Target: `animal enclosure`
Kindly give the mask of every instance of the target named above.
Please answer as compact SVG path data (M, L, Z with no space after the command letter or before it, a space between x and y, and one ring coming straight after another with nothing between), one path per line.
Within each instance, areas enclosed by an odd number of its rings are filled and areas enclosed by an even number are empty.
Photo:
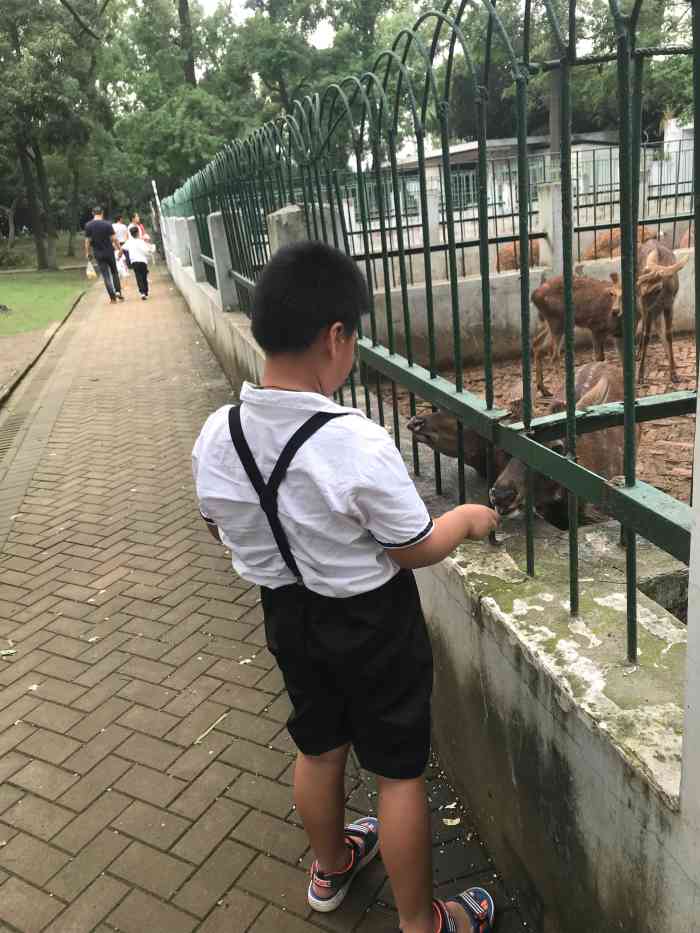
M693 346L683 343L681 384L669 386L654 361L650 385L637 386L636 342L638 320L650 306L638 281L645 273L637 246L646 230L659 237L661 218L672 219L673 235L665 247L673 254L678 223L694 228L700 213L699 192L686 184L671 190L667 171L648 171L640 184L647 157L642 145L642 100L649 63L661 57L692 56L696 126L700 99L699 24L697 6L689 3L688 32L670 46L645 44L644 0L608 0L609 49L591 51L584 40L576 0L539 6L523 0L523 33L514 40L491 1L448 0L399 33L390 49L378 57L371 72L348 78L296 102L288 115L227 146L213 161L162 204L166 216L195 217L205 265L211 267L206 218L221 210L240 307L248 311L256 278L269 255L268 216L289 203L302 207L307 236L331 242L353 255L363 268L372 293L371 314L359 341L362 381L352 381L342 399L372 412L372 396L381 398L380 417L391 425L398 444L407 419L426 405L446 412L486 441L485 470L490 487L495 482L496 448L525 464L526 570L537 573L534 534L535 487L542 475L564 489L568 519L571 614L579 611L578 540L579 498L623 523L626 546L628 658L636 660L636 535L642 536L687 563L691 525L686 488L667 482L646 458L645 447L667 419L686 418L696 410L697 325ZM577 411L576 367L590 359L575 349L575 327L579 314L573 270L589 236L598 255L598 232L617 232L621 266L616 304L604 312L616 315L607 333L619 339L619 354L608 349L607 364L619 373L620 397ZM584 170L572 157L572 89L588 68L606 69L615 77L619 104L619 139L609 171L610 207L583 191ZM515 170L511 172L510 215L496 212L492 196L494 168L487 158L486 100L496 67L508 71L514 103ZM520 360L508 367L507 385L521 402L517 420L509 419L500 367L494 366L494 322L498 313L492 278L508 245L519 268ZM534 81L550 80L559 131L553 147L556 176L533 177L526 110ZM451 164L450 98L457 69L467 79L475 129L478 159L469 180ZM537 407L530 336L539 314L544 327L542 347L562 354L558 372L563 411L547 413ZM623 438L622 478L603 475L577 461L583 434L619 427ZM482 367L465 369L460 282L471 270L480 274ZM535 242L542 262L562 270L560 313L555 327L530 300L540 277L529 270ZM453 365L437 366L435 284L448 282ZM398 151L408 137L415 144L416 168L409 183L400 170ZM426 137L439 139L441 156L438 175L426 166ZM417 361L411 337L419 325L428 333L428 358ZM548 198L555 221L545 233L539 217ZM465 496L463 432L457 431L458 458ZM700 146L693 147L691 179L700 177ZM694 265L695 310L700 296L700 270ZM413 436L413 463L418 471L422 454ZM649 421L654 425L645 432L638 452L638 428ZM657 293L663 286L647 278L645 287ZM531 42L536 22L543 42ZM656 207L649 225L652 184ZM440 476L440 457L435 452L435 472ZM420 321L416 310L415 294L420 294ZM692 442L686 432L676 443Z

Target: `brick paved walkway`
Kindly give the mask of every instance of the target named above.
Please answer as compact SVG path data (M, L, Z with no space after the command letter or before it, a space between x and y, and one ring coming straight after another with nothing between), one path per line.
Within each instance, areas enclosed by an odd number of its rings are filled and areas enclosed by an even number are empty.
M230 397L228 385L200 334L167 279L156 280L153 300L110 307L99 287L81 304L36 368L0 413L0 650L14 651L0 659L0 930L150 933L244 933L392 930L397 923L381 862L368 869L338 914L311 917L305 901L307 845L291 805L291 745L283 727L289 706L264 640L257 594L233 575L225 552L211 541L194 507L189 464L191 444L207 414ZM437 883L452 891L454 878L489 879L504 906L505 897L478 838L442 822L458 811L439 809L455 798L434 769L432 776ZM348 778L348 810L363 813L374 805L372 788L354 768ZM498 927L504 933L521 927L513 907Z

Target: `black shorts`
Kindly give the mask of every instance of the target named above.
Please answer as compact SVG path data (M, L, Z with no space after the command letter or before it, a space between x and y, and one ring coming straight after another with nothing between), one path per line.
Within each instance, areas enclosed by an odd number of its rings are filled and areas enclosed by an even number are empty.
M295 584L272 590L263 587L261 593L268 647L278 661L293 708L287 725L294 742L305 755L318 755L351 742L362 767L378 775L398 779L417 778L426 768L430 744L430 705L433 675L432 652L413 572L403 569L390 581L374 591L346 598L324 597Z

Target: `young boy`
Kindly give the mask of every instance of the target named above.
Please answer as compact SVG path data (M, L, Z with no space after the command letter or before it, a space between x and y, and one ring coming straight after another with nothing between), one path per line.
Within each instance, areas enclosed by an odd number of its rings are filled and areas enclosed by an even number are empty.
M491 933L495 906L488 892L474 887L446 903L432 899L431 830L423 774L429 756L432 654L412 569L440 562L463 538L485 538L497 523L496 513L482 506L463 505L432 522L388 433L358 410L337 406L330 397L345 382L354 364L357 324L370 305L366 283L353 259L324 243L300 242L280 249L267 264L254 291L252 333L267 355L261 386L243 384L240 407L224 406L208 418L193 449L193 471L201 513L215 538L231 550L235 572L261 588L267 644L280 666L293 708L287 727L299 750L295 770L294 799L315 854L307 900L313 909L325 912L338 908L356 874L381 850L394 893L403 933ZM379 818L366 817L344 827L344 769L351 744L362 767L378 776Z
M130 237L122 244L122 250L128 253L130 266L134 272L139 292L142 300L146 300L149 294L148 271L149 257L153 250L152 246L141 239L140 230L137 225L132 225L129 229Z

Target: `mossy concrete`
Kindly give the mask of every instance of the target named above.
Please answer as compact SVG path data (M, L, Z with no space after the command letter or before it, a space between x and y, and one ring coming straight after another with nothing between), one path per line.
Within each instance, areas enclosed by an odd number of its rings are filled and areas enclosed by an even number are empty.
M648 933L657 930L660 915L675 933L695 932L693 903L699 889L691 867L684 864L679 800L687 627L643 593L638 592L639 660L633 667L626 661L626 596L619 565L596 559L581 561L580 615L573 619L569 612L569 576L565 538L539 527L536 578L530 578L521 570L522 539L505 531L499 546L468 542L440 566L417 572L435 654L434 736L444 767L475 812L477 823L508 878L518 878L515 892L536 927L548 933L610 933L621 930Z

